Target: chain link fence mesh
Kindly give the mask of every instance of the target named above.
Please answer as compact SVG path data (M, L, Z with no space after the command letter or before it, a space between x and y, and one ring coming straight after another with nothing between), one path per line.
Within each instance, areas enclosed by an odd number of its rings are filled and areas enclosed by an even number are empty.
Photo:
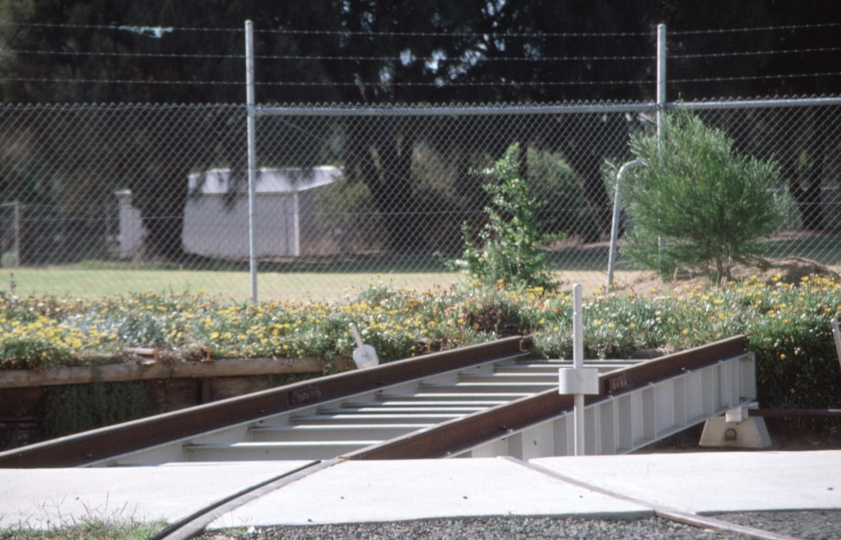
M463 248L463 226L476 235L486 219L485 171L515 142L520 142L521 174L544 203L540 213L550 263L561 279L599 286L606 279L612 202L607 180L630 156L629 136L652 131L654 110L650 104L604 104L567 106L462 106L445 109L418 106L399 110L354 106L257 108L257 161L255 223L260 299L330 299L375 283L424 289L460 278L447 262L458 258ZM246 107L241 105L50 105L0 106L0 291L16 288L15 293L90 296L148 290L197 291L244 300L250 298L248 217ZM841 105L771 106L697 107L706 124L727 130L741 152L778 162L789 209L787 224L766 246L769 257L803 256L831 266L841 264L841 192L840 185ZM617 279L630 279L635 268L619 254Z

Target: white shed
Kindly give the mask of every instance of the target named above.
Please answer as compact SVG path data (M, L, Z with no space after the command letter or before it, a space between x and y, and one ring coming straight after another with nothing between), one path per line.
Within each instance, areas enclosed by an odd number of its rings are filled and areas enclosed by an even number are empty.
M288 168L284 169L261 169L257 173L255 210L256 218L256 256L261 257L296 257L302 254L302 239L315 238L318 226L312 221L318 205L315 196L317 189L335 181L342 173L335 167L323 166L310 169ZM190 195L185 205L182 238L184 251L210 257L229 258L247 258L249 254L247 185L242 181L231 204L226 204L230 171L217 169L190 175L188 181Z

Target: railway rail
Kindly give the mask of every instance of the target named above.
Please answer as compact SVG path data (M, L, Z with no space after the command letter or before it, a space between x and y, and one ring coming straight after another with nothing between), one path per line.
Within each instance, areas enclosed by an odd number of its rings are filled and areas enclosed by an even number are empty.
M529 337L514 337L339 374L116 425L0 453L0 467L12 468L147 465L184 461L223 461L323 459L398 459L508 455L521 458L571 454L571 423L572 397L557 394L557 370L570 362L534 358ZM587 453L621 453L633 450L755 398L752 355L746 351L743 335L648 361L592 361L600 370L600 394L587 399L591 437ZM533 444L522 444L529 437Z

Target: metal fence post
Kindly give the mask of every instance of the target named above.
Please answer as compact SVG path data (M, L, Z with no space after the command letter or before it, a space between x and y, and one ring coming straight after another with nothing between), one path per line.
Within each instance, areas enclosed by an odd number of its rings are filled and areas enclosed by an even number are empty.
M656 118L656 124L658 148L658 153L662 154L662 130L665 119L667 101L666 92L666 24L659 24L657 27L657 92L656 101L657 105ZM665 245L665 239L658 236L658 259L660 256L660 252ZM662 261L658 261L659 270L662 276L663 270Z
M656 118L656 124L658 140L659 142L665 113L666 103L666 25L660 23L657 27L657 82L656 101L657 105Z
M255 82L253 48L253 28L252 21L248 20L245 23L246 55L247 126L248 166L248 216L249 238L249 262L252 302L256 303L258 299L257 278L257 267L255 217L256 189L255 185L256 179L256 137L254 107L255 103Z

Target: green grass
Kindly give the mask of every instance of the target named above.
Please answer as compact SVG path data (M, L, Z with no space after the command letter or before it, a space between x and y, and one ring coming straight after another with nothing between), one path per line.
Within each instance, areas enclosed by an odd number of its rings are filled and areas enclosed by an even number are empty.
M23 268L15 269L4 268L0 272L0 291L9 292L11 280L15 282L15 295L20 297L35 296L52 296L78 298L96 298L148 291L161 292L196 292L203 290L207 295L221 299L248 300L251 296L251 283L248 271L221 271L96 268L76 267ZM338 300L349 295L354 296L374 285L381 284L391 288L406 287L419 290L429 290L438 285L445 286L464 278L461 274L453 272L363 272L285 273L260 271L258 275L258 298L262 301ZM567 283L582 283L586 289L593 289L605 282L605 271L576 270L555 273L558 279Z
M148 522L141 522L132 520L125 522L118 522L97 519L82 522L73 526L43 530L24 527L14 527L0 528L0 540L143 540L162 530L166 525L164 521Z
M251 280L248 272L144 269L133 270L91 269L53 267L49 268L35 268L5 269L0 276L0 291L9 291L11 280L15 282L15 295L22 297L33 295L44 295L79 298L94 298L147 291L162 292L196 292L203 290L210 296L225 299L245 300L251 298ZM258 295L261 300L314 300L337 299L349 294L355 295L374 284L380 283L395 288L406 287L428 289L437 284L446 285L458 279L460 275L450 272L426 273L293 273L259 272L258 277Z
M251 285L247 262L218 260L195 257L183 263L141 264L118 262L86 261L73 265L32 268L11 268L4 259L0 274L0 292L9 292L11 280L16 283L16 296L43 295L80 298L93 298L146 291L163 292L196 292L202 290L215 298L245 300L251 298ZM380 283L393 288L407 287L426 291L437 285L447 285L460 279L461 275L449 270L440 256L405 256L389 258L360 258L355 260L324 262L260 262L258 277L258 299L263 300L337 300ZM590 246L570 245L548 253L547 262L557 278L564 283L582 283L587 290L597 288L606 278L608 251L606 245ZM836 236L820 235L815 237L780 240L765 243L763 255L767 257L801 256L832 266L841 265L841 249ZM620 251L617 263L617 279L629 280L638 274Z

